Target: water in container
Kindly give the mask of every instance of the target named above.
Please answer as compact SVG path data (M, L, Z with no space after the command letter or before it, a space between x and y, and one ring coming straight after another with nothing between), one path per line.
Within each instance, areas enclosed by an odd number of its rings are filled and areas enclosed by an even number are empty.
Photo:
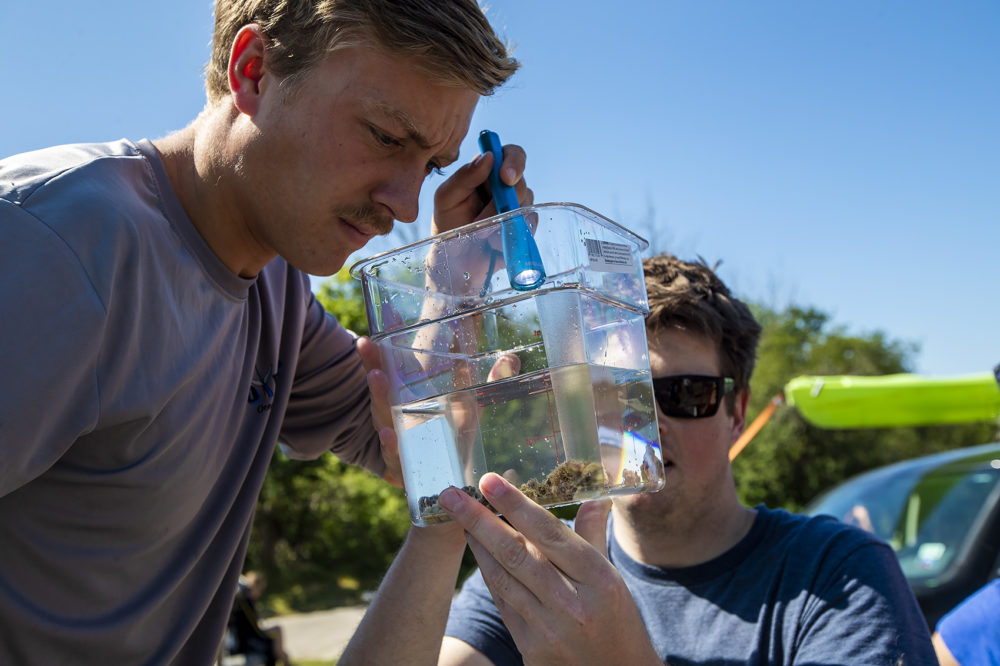
M503 267L498 235L503 215L369 258L351 268L362 281L372 340L376 343L389 381L394 424L399 439L403 475L412 521L421 525L448 520L436 499L443 489L455 485L486 504L477 488L480 477L490 471L501 474L542 506L553 507L611 495L659 490L663 478L645 332L647 305L640 256L646 241L590 210L574 204L544 204L518 209L529 221L545 267L546 281L533 291L514 290Z

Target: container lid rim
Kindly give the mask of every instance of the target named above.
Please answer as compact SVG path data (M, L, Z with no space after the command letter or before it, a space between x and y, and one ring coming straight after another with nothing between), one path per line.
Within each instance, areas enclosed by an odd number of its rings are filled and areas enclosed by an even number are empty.
M482 228L494 225L498 222L535 209L543 209L556 207L577 209L603 226L611 228L617 233L635 242L639 250L645 250L649 245L647 240L616 222L582 204L567 202L546 202L522 207L505 213L492 216L479 221L418 240L399 247L384 251L357 261L349 268L349 274L354 278L360 280L365 267L388 256L423 245L439 242L444 239L474 232Z

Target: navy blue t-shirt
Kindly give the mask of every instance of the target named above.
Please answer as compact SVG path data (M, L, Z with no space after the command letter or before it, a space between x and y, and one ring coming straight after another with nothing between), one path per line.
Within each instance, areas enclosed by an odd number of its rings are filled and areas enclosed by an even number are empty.
M825 516L809 517L760 507L750 532L730 550L708 562L690 567L668 569L648 566L631 559L614 539L610 521L608 526L609 560L617 567L635 599L654 648L665 662L675 666L690 664L836 664L937 665L929 631L891 548L873 535ZM523 663L478 570L466 582L451 608L446 634L469 643L499 666Z

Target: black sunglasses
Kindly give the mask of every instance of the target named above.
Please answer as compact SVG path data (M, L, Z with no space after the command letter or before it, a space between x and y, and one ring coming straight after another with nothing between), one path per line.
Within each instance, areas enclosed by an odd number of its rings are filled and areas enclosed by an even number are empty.
M733 378L701 375L673 375L652 379L653 391L657 404L666 416L689 419L710 417L716 414L724 396L735 389Z

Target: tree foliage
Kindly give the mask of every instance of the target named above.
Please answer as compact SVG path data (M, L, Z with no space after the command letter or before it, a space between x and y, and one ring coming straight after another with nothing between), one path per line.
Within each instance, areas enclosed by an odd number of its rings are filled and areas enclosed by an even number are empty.
M313 461L292 461L276 450L259 500L247 562L248 568L262 569L272 582L272 589L285 590L289 602L300 608L308 607L309 597L321 591L326 595L331 587L349 581L348 591L373 589L398 550L409 526L409 518L403 493L365 470L344 463L330 454Z
M320 285L316 297L326 310L337 318L342 326L360 335L367 335L369 331L364 302L361 282L350 276L348 269L344 268Z

